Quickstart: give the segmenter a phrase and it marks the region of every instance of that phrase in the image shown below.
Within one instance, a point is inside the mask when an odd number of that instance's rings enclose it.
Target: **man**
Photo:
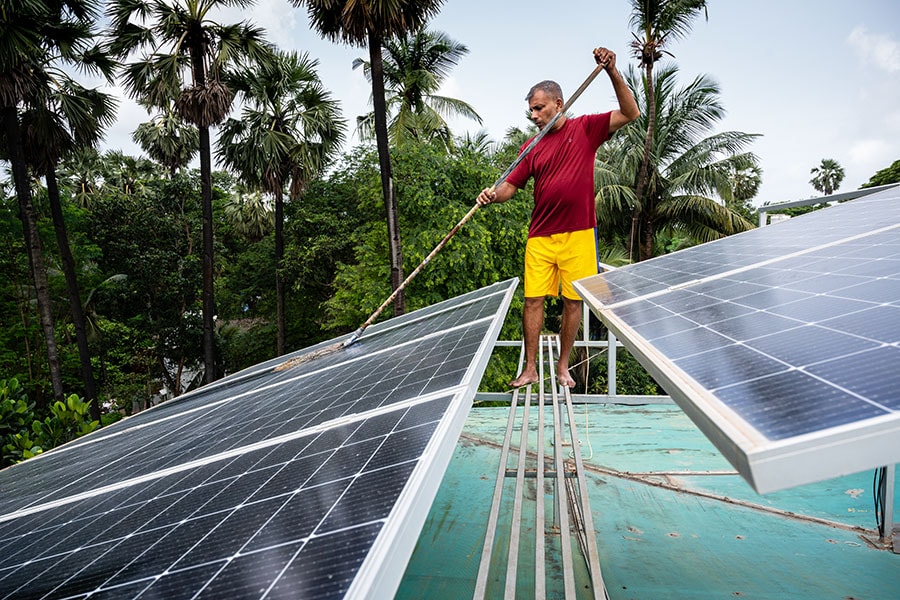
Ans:
[[[615,54],[606,48],[592,50],[596,63],[604,63],[620,107],[608,113],[569,118],[564,113],[531,152],[498,187],[483,190],[476,201],[481,205],[507,201],[534,176],[534,204],[526,248],[524,276],[525,286],[525,303],[523,315],[523,329],[525,344],[525,363],[523,371],[510,383],[510,387],[518,387],[539,381],[536,359],[540,334],[543,325],[545,296],[558,296],[561,284],[564,303],[560,335],[560,353],[556,371],[559,385],[573,386],[575,382],[569,372],[568,362],[581,319],[581,300],[572,285],[573,281],[597,274],[596,245],[593,230],[596,224],[593,169],[596,150],[613,133],[640,115],[636,101],[616,67]],[[543,81],[533,86],[527,97],[532,120],[541,131],[562,109],[564,103],[559,85],[552,81]]]

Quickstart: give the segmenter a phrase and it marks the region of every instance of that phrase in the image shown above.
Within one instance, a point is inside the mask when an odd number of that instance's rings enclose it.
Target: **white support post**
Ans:
[[[885,480],[885,486],[886,490],[883,509],[884,513],[884,537],[883,542],[891,544],[894,552],[900,554],[900,547],[894,528],[894,509],[895,469],[895,465],[888,465],[885,469],[886,473]]]
[[[617,341],[615,336],[611,330],[608,330],[608,346],[607,350],[608,364],[608,396],[611,398],[616,395],[616,359]]]

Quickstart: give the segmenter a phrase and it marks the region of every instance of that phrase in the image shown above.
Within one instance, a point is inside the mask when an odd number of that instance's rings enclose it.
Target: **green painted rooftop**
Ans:
[[[886,600],[900,597],[900,556],[878,541],[871,471],[764,495],[757,494],[731,466],[675,404],[626,405],[588,404],[574,407],[603,579],[610,599],[678,599],[721,598]],[[510,408],[476,408],[470,414],[397,593],[396,598],[469,598],[473,596]],[[516,598],[534,597],[534,518],[525,509],[516,577]],[[494,555],[505,562],[512,502],[503,500]],[[563,584],[558,567],[547,566],[546,598],[563,598]],[[491,571],[486,592],[488,598],[503,597],[506,564]],[[545,540],[552,556],[559,537],[550,529],[553,487],[549,479],[544,486],[548,516]],[[535,478],[526,480],[525,497],[535,498]],[[584,561],[576,552],[575,569],[586,569]],[[589,597],[588,589],[579,589],[579,597]]]

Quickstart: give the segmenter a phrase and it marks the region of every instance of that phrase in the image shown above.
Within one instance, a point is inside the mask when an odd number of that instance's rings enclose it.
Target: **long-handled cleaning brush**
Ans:
[[[357,341],[365,329],[375,321],[382,312],[409,283],[434,257],[469,219],[473,216],[480,206],[477,202],[460,221],[453,227],[437,245],[363,324],[348,338],[344,341],[335,343],[290,359],[277,366],[274,370],[278,371],[287,369],[336,352],[351,345]],[[494,183],[494,187],[501,185],[515,168],[532,150],[537,144],[553,127],[560,116],[566,113],[575,101],[605,67],[606,63],[599,63],[581,85],[570,97],[559,112],[540,131]]]

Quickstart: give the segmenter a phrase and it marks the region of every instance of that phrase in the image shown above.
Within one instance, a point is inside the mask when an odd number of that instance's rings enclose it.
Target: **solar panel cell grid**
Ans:
[[[894,188],[801,217],[633,265],[578,282],[577,287],[595,311],[654,374],[757,489],[768,490],[900,460],[900,379],[900,189]]]
[[[381,573],[387,552],[410,554],[415,539],[396,537],[410,526],[385,525],[400,519],[421,523],[453,447],[443,436],[458,434],[516,283],[515,279],[403,318],[404,327],[390,321],[375,328],[347,351],[277,373],[269,366],[234,375],[234,383],[223,382],[103,431],[99,435],[0,473],[0,551],[0,570],[0,598],[192,598],[264,598],[343,597],[364,568],[379,573],[379,585],[396,585],[402,573]]]

